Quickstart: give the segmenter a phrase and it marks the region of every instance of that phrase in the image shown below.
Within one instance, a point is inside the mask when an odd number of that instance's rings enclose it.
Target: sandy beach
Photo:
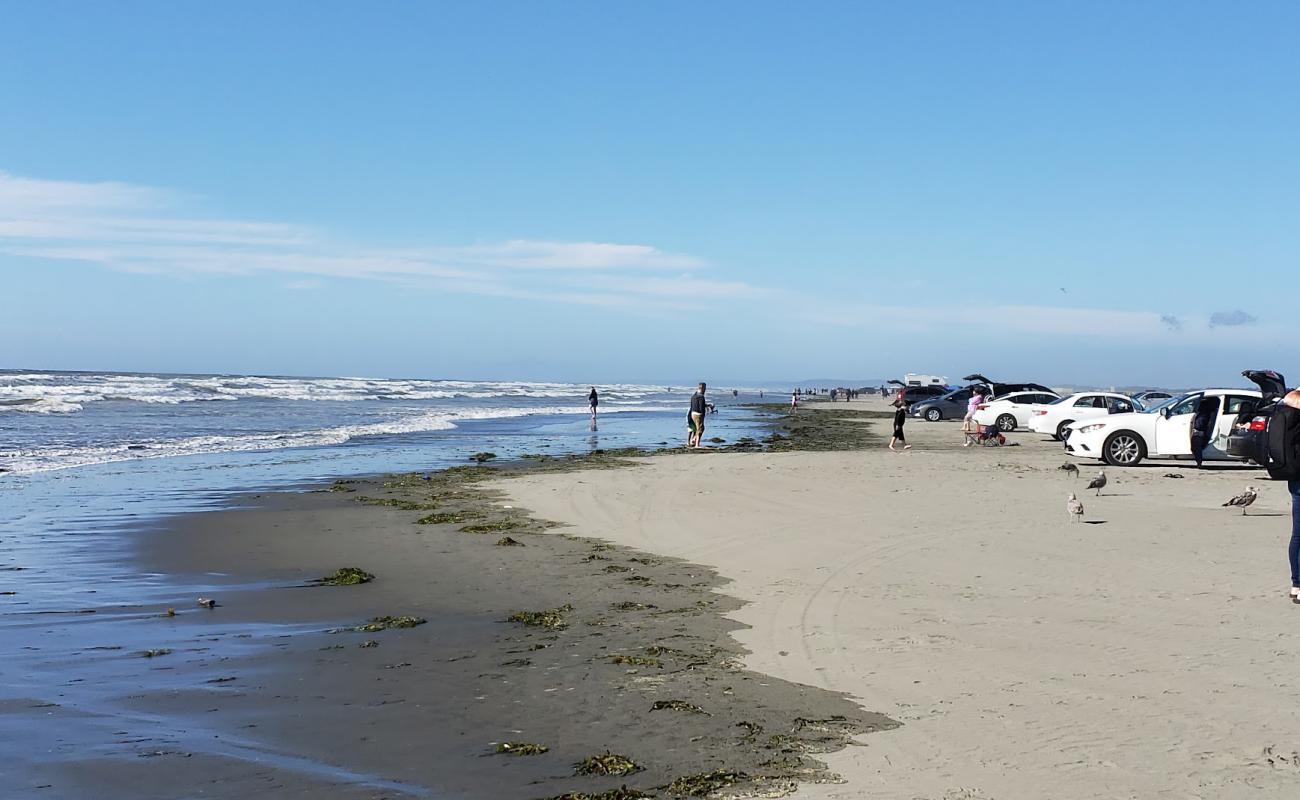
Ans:
[[[917,449],[901,455],[876,447],[866,451],[658,457],[634,469],[586,475],[524,477],[500,485],[515,502],[578,533],[713,567],[731,582],[722,589],[745,603],[730,615],[747,626],[734,635],[749,651],[744,663],[756,672],[849,694],[904,724],[827,757],[844,784],[803,787],[798,796],[813,798],[1235,798],[1284,796],[1300,779],[1295,730],[1300,719],[1300,683],[1293,674],[1297,610],[1287,601],[1284,550],[1288,526],[1286,489],[1264,481],[1262,497],[1246,518],[1218,505],[1261,474],[1233,466],[1199,472],[1171,462],[1110,472],[1111,483],[1099,498],[1062,473],[1060,446],[1021,432],[1010,437],[1023,446],[1003,449],[961,449],[957,425],[910,422],[907,433]],[[1069,524],[1064,499],[1078,489],[1092,525]],[[830,414],[846,406],[815,403],[800,413]]]

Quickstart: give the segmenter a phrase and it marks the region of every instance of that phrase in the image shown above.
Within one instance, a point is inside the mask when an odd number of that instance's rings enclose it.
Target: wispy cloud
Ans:
[[[182,194],[121,183],[89,183],[35,179],[0,173],[0,252],[29,258],[96,263],[118,271],[165,275],[250,275],[278,273],[304,277],[285,285],[299,289],[318,279],[365,279],[424,285],[448,291],[594,305],[680,307],[684,299],[721,293],[727,287],[738,293],[750,290],[743,284],[698,280],[691,272],[709,268],[702,259],[641,244],[520,240],[410,249],[395,249],[344,243],[315,228],[280,223],[185,216]],[[656,279],[594,282],[597,275],[659,274]]]

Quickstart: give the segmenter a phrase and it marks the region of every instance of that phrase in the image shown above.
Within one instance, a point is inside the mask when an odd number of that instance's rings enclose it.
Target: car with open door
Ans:
[[[1227,452],[1228,437],[1242,409],[1256,407],[1261,398],[1261,391],[1244,389],[1205,389],[1180,395],[1144,411],[1106,416],[1072,423],[1067,430],[1066,451],[1072,456],[1101,459],[1111,466],[1134,466],[1149,458],[1192,459],[1192,423],[1203,401],[1210,401],[1215,420],[1213,437],[1202,454],[1207,461],[1224,461],[1243,460]]]
[[[1227,440],[1227,451],[1229,455],[1263,465],[1267,465],[1267,439],[1268,425],[1280,399],[1287,393],[1285,378],[1280,373],[1270,370],[1245,370],[1242,375],[1260,387],[1262,397],[1256,404],[1242,408],[1233,424]]]

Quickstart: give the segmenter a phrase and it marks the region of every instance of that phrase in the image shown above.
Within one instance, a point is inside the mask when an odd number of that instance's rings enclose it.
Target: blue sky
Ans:
[[[1300,5],[1155,3],[666,3],[0,2],[5,31],[0,54],[0,367],[569,379],[577,381],[882,377],[910,370],[958,375],[971,371],[1058,383],[1228,383],[1246,366],[1300,372],[1289,327],[1300,282],[1296,267],[1300,51],[1294,45]]]

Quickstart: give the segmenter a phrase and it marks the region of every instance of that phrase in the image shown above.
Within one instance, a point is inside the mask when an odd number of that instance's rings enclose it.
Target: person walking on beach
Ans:
[[[798,391],[794,391],[796,392],[792,392],[790,409],[793,413],[797,408],[799,397]]]
[[[893,436],[888,446],[891,451],[898,452],[896,448],[896,444],[902,444],[902,450],[911,449],[911,445],[906,443],[904,432],[904,426],[909,409],[905,402],[900,400],[894,403],[896,410],[894,416],[894,425]]]
[[[697,391],[692,395],[688,415],[688,447],[700,448],[705,425],[705,417],[709,410],[713,408],[712,404],[707,401],[706,396],[707,384],[702,382],[698,384]]]
[[[597,409],[599,401],[598,393],[595,387],[592,385],[588,398],[592,420],[594,421],[597,415]]]

